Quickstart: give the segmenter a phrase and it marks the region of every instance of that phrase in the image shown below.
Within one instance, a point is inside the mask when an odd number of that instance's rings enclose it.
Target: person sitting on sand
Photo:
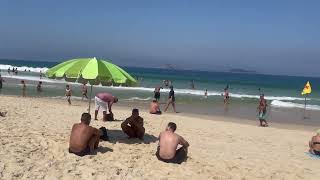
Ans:
[[[69,148],[69,153],[71,153],[75,154],[79,156],[83,156],[89,154],[95,150],[98,146],[101,134],[99,130],[90,126],[89,125],[91,121],[91,115],[88,113],[83,113],[81,117],[81,122],[73,125],[70,137]]]
[[[145,133],[145,128],[142,126],[144,125],[143,120],[144,119],[139,116],[139,110],[137,109],[133,109],[132,111],[132,115],[123,122],[122,121],[121,127],[124,133],[128,135],[130,139],[131,138],[136,138],[143,139],[143,137]]]
[[[169,98],[168,99],[167,104],[165,108],[164,112],[166,112],[170,104],[172,104],[173,109],[176,114],[177,112],[176,113],[175,102],[175,94],[174,93],[173,86],[170,86]]]
[[[310,153],[320,156],[320,129],[316,132],[317,134],[316,135],[312,137],[311,141],[309,143],[309,149],[310,147],[309,151]]]
[[[160,107],[158,101],[155,99],[154,98],[150,105],[150,111],[149,109],[150,114],[160,114],[163,112],[160,111]]]
[[[21,87],[22,92],[22,96],[25,97],[26,97],[26,85],[24,80],[21,80],[22,89]]]
[[[258,108],[259,113],[258,116],[260,122],[260,126],[263,127],[267,127],[268,125],[267,120],[266,122],[267,106],[267,102],[265,98],[264,99],[264,94],[261,94],[260,96],[260,100]]]
[[[71,104],[71,97],[72,93],[71,89],[69,85],[66,85],[65,95],[69,104],[70,106]]]
[[[112,107],[113,103],[117,103],[118,102],[118,98],[109,93],[101,92],[103,93],[97,93],[95,97],[95,120],[97,120],[98,112],[100,109],[101,108],[103,112],[103,120],[106,121],[110,121],[114,120],[113,118]]]
[[[175,123],[171,122],[169,122],[165,130],[166,131],[161,132],[159,136],[159,142],[156,154],[158,160],[168,163],[174,163],[181,164],[185,159],[186,161],[189,144],[184,138],[175,133],[175,131],[177,127]],[[183,146],[179,148],[178,150],[177,148],[179,144]]]
[[[83,83],[82,90],[82,101],[84,98],[88,99],[87,92],[88,91],[87,88],[86,83]]]

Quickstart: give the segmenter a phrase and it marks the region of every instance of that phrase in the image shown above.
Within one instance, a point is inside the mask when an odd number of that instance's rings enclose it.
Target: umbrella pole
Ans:
[[[92,92],[93,86],[91,84],[91,89],[90,93],[89,104],[88,113],[90,114],[91,101],[92,97]]]

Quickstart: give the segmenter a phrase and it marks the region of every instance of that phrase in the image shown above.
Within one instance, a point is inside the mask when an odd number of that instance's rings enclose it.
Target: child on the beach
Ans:
[[[25,97],[26,97],[26,85],[24,80],[21,81],[22,87],[22,96]]]
[[[71,104],[71,96],[72,94],[71,89],[69,85],[66,85],[66,93],[65,94],[67,98],[68,103],[69,103],[70,106]]]

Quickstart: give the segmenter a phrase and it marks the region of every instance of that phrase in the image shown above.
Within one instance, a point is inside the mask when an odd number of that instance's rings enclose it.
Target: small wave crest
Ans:
[[[271,106],[275,107],[288,108],[301,108],[301,109],[305,108],[305,105],[303,104],[296,103],[290,102],[286,102],[278,100],[274,100],[271,102]],[[320,106],[316,105],[308,105],[307,104],[306,109],[311,110],[320,110]]]
[[[0,69],[6,70],[10,68],[12,71],[13,66],[15,69],[16,67],[18,71],[26,71],[24,70],[29,71],[30,69],[30,73],[31,72],[41,73],[40,72],[44,73],[49,69],[46,67],[36,67],[20,66],[21,67],[9,65],[4,64],[0,64]]]

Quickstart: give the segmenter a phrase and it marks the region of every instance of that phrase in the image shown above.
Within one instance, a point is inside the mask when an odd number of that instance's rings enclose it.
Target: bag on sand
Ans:
[[[102,136],[101,134],[100,139],[105,140],[103,141],[108,141],[109,139],[109,138],[107,134],[107,129],[105,127],[101,127],[98,129],[102,132]]]
[[[114,119],[113,114],[107,114],[105,115],[103,120],[106,121],[114,121]]]

